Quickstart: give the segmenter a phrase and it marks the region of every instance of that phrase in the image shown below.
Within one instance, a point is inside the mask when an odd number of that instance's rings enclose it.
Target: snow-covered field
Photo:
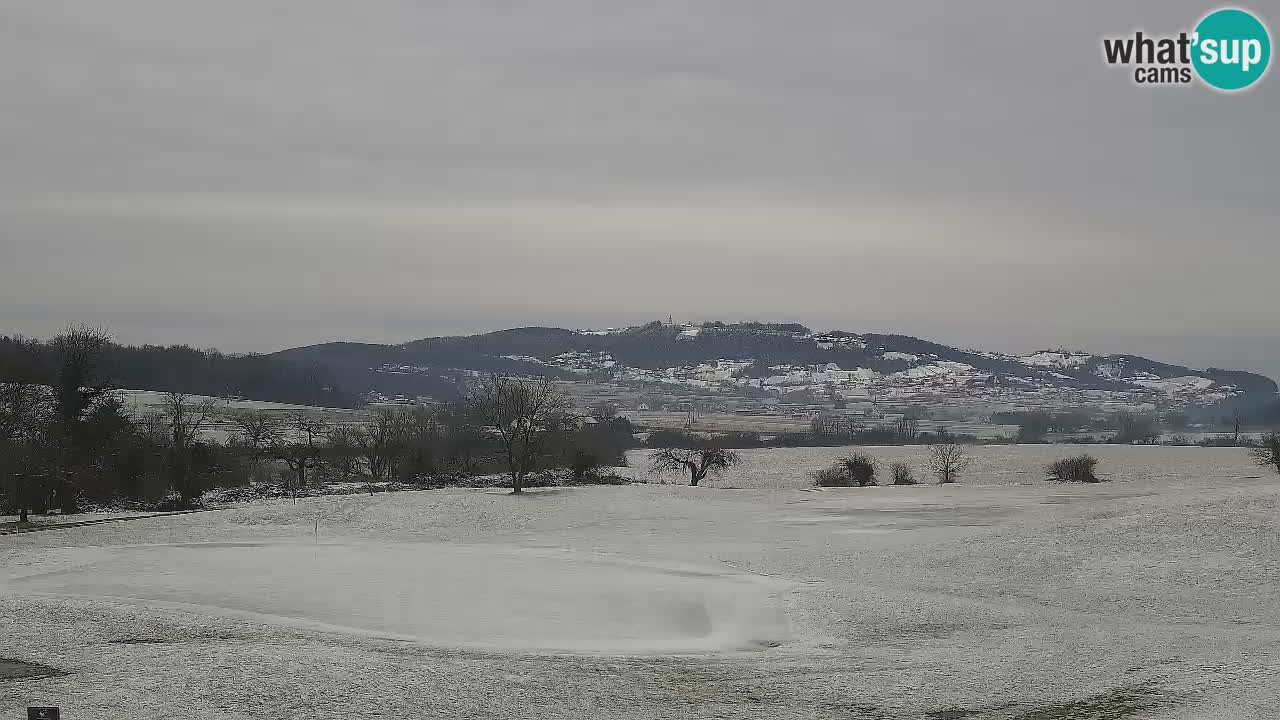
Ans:
[[[214,401],[216,411],[223,412],[251,411],[299,412],[314,413],[353,414],[357,411],[338,408],[329,408],[264,401],[220,398],[208,396],[192,395],[188,397],[191,402]],[[152,409],[163,409],[167,400],[167,393],[155,391],[125,389],[117,391],[121,396],[126,407],[135,413]]]
[[[0,537],[0,657],[40,663],[68,673],[57,677],[0,679],[0,717],[20,717],[25,704],[59,704],[67,718],[346,718],[350,717],[619,718],[1266,718],[1280,705],[1280,480],[1249,464],[1240,451],[1193,448],[1095,448],[1110,484],[1063,487],[1020,475],[990,476],[983,467],[1042,465],[1041,448],[989,448],[995,455],[974,465],[968,485],[814,491],[801,488],[803,472],[828,460],[812,449],[751,452],[740,473],[707,488],[652,485],[555,489],[515,497],[495,491],[449,490],[270,501],[218,511]]]

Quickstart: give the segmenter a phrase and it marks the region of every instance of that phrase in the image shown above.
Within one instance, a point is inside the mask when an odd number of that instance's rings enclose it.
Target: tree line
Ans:
[[[67,329],[62,335],[46,342],[19,336],[0,336],[0,382],[51,385],[61,371],[65,338],[90,333],[102,340],[94,350],[95,360],[104,377],[110,377],[115,387],[278,402],[303,405],[348,408],[360,405],[360,398],[342,387],[328,367],[317,363],[297,363],[275,357],[253,354],[237,355],[179,345],[165,346],[130,346],[117,343],[99,329],[76,326]]]
[[[161,405],[141,412],[130,411],[114,388],[105,360],[110,342],[104,332],[75,326],[48,343],[52,367],[47,383],[0,381],[0,504],[26,518],[27,512],[78,512],[87,506],[132,501],[155,507],[193,507],[208,488],[250,485],[254,482],[277,483],[293,493],[305,491],[317,483],[337,480],[418,484],[457,484],[479,475],[504,473],[514,491],[520,492],[537,472],[567,469],[573,482],[589,482],[601,476],[605,467],[625,464],[625,452],[635,444],[630,422],[608,407],[597,407],[588,418],[577,415],[560,389],[546,379],[493,377],[474,383],[462,400],[432,407],[380,408],[357,420],[337,423],[312,410],[283,414],[262,411],[229,413],[217,399],[176,391],[165,394]],[[209,432],[216,424],[230,433],[225,441],[215,440]]]
[[[1215,417],[1202,416],[1196,426],[1203,431],[1217,432],[1216,436],[1205,437],[1193,443],[1185,432],[1193,428],[1193,417],[1186,410],[1172,409],[1160,414],[1125,411],[1103,414],[1092,414],[1077,410],[1057,412],[1037,411],[1010,411],[994,413],[991,417],[992,422],[1019,426],[1014,441],[1021,443],[1044,443],[1048,434],[1101,433],[1108,444],[1159,444],[1246,447],[1255,442],[1244,434],[1248,430],[1275,426],[1276,419],[1269,417],[1265,411],[1247,415],[1239,411]],[[1161,439],[1166,430],[1171,433],[1167,439]],[[1071,442],[1080,442],[1079,438],[1072,438]]]
[[[779,447],[822,447],[912,445],[929,445],[941,442],[960,444],[977,444],[993,440],[981,440],[973,434],[954,433],[942,426],[931,432],[921,430],[919,420],[911,417],[905,417],[893,422],[867,426],[852,418],[831,415],[812,418],[809,431],[771,432],[739,431],[719,432],[714,434],[718,445],[725,448],[744,449]],[[686,430],[663,430],[650,432],[645,440],[645,446],[659,449],[688,446],[697,442],[697,434]]]

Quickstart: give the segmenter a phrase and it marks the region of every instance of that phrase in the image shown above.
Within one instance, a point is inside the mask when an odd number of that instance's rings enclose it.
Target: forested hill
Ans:
[[[888,387],[930,384],[966,393],[988,386],[1152,394],[1153,398],[1209,406],[1225,402],[1257,404],[1275,401],[1276,383],[1256,373],[1216,369],[1194,370],[1133,355],[1098,355],[1066,350],[1048,350],[1024,356],[960,349],[904,335],[862,334],[841,331],[815,332],[801,325],[764,323],[673,325],[656,322],[642,326],[604,331],[582,331],[542,327],[519,328],[469,336],[428,338],[396,345],[333,343],[291,349],[272,356],[297,364],[321,364],[332,369],[341,382],[353,390],[412,396],[448,394],[457,390],[458,371],[543,374],[557,378],[685,383],[710,389],[814,387],[833,382],[874,383]]]

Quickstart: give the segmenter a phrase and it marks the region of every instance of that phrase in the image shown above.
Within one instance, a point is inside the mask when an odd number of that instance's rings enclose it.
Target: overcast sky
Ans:
[[[1280,314],[1276,308],[1280,82],[1273,72],[1251,91],[1227,96],[1199,86],[1137,87],[1127,71],[1101,62],[1102,36],[1187,30],[1213,6],[1184,2],[1082,3],[585,1],[557,2],[58,0],[0,0],[0,332],[49,336],[71,320],[103,324],[122,340],[264,351],[326,340],[394,341],[531,324],[584,328],[632,324],[657,318],[798,321],[814,327],[912,334],[963,346],[1017,352],[1048,346],[1146,354],[1172,362],[1249,368],[1280,377]]]

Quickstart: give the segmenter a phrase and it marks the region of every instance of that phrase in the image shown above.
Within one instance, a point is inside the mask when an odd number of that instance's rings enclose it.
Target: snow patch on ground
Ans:
[[[950,382],[957,383],[973,379],[977,374],[975,368],[967,364],[948,361],[937,361],[885,376],[891,381],[898,379],[907,379],[915,381],[924,380],[934,381],[945,380]]]
[[[1093,356],[1087,352],[1077,352],[1066,350],[1043,350],[1029,355],[1018,357],[1024,364],[1031,365],[1035,368],[1081,368],[1089,363],[1089,360],[1093,360]]]
[[[1215,382],[1208,378],[1196,376],[1185,376],[1170,378],[1160,378],[1156,376],[1150,376],[1131,380],[1136,384],[1169,393],[1205,391],[1214,386]]]
[[[1018,358],[1024,363],[1030,366],[1061,369],[1070,368],[1076,368],[1084,366],[1094,358],[1092,354],[1080,352],[1061,350],[1045,350]]]
[[[770,597],[786,585],[726,569],[637,562],[618,557],[556,549],[536,549],[497,545],[460,546],[436,543],[365,543],[231,542],[81,549],[66,553],[56,572],[10,579],[10,592],[95,598],[240,618],[279,625],[418,642],[430,646],[491,650],[650,654],[727,651],[779,644],[786,638],[786,619]]]

